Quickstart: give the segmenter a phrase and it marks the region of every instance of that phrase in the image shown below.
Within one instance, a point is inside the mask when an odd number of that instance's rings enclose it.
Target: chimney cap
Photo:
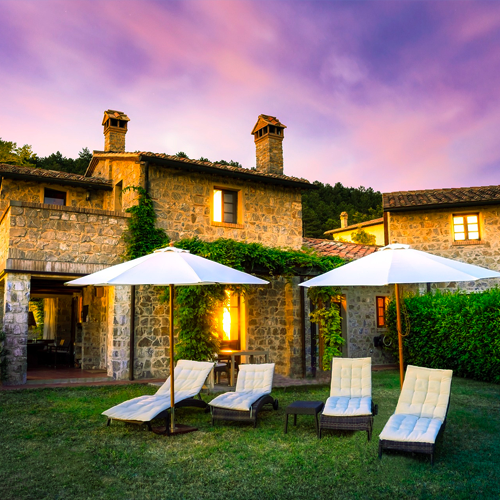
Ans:
[[[282,124],[277,118],[269,115],[260,114],[258,118],[257,122],[253,128],[251,133],[252,135],[259,130],[264,127],[268,125],[270,125],[282,128],[287,128],[286,125]]]
[[[102,125],[105,125],[105,122],[110,118],[111,118],[124,121],[130,121],[129,117],[124,113],[123,112],[109,109],[104,112],[103,122],[102,120]]]

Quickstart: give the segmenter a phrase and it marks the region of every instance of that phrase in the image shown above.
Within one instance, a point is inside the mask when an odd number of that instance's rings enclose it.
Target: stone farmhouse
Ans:
[[[45,316],[44,338],[57,341],[56,352],[66,350],[69,360],[83,369],[101,369],[115,379],[168,377],[168,305],[160,302],[158,288],[137,286],[132,310],[131,287],[64,287],[65,282],[120,262],[125,249],[122,236],[127,229],[128,207],[136,204],[137,194],[129,186],[143,187],[154,200],[158,226],[164,229],[172,241],[197,235],[207,241],[225,238],[299,250],[305,245],[327,255],[356,258],[377,249],[353,244],[303,238],[301,192],[313,187],[308,181],[284,175],[283,154],[284,125],[275,117],[260,115],[252,131],[256,148],[256,168],[249,169],[147,152],[126,152],[125,141],[130,120],[124,113],[108,109],[102,121],[105,143],[103,151],[95,151],[85,176],[11,165],[0,164],[0,326],[6,334],[7,384],[25,384],[30,369],[39,362],[38,346],[29,339],[33,327],[32,300],[42,299]],[[309,302],[298,283],[308,277],[297,276],[292,279],[272,278],[269,286],[251,290],[246,297],[230,296],[230,330],[218,332],[226,346],[238,349],[267,349],[278,373],[295,378],[315,372],[322,345],[309,321]],[[373,355],[375,364],[388,361],[381,349],[373,349],[373,338],[380,330],[380,311],[374,298],[362,290],[358,292],[346,291],[341,306],[346,339],[345,355],[353,357]]]
[[[348,216],[347,212],[341,212],[340,217],[341,227],[339,228],[327,231],[323,234],[332,236],[334,240],[340,241],[353,242],[352,235],[361,230],[374,237],[375,239],[375,245],[382,246],[384,245],[384,221],[383,217],[355,224],[348,225]]]
[[[486,186],[383,193],[383,201],[386,241],[408,244],[413,248],[441,256],[500,271],[500,186]],[[480,290],[496,285],[498,280],[481,280],[476,282],[466,283],[452,283],[443,285],[449,288],[457,287],[468,290]]]

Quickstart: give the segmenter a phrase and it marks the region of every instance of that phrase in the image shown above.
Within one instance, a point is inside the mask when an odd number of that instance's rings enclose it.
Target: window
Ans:
[[[47,204],[58,205],[62,205],[62,206],[66,205],[66,192],[59,191],[45,188],[44,193],[44,203]]]
[[[221,348],[240,349],[240,299],[239,294],[226,290],[226,299],[220,314],[218,334],[221,342]]]
[[[237,217],[238,195],[237,191],[232,191],[220,189],[214,189],[213,200],[213,221],[226,223],[237,224]]]
[[[380,328],[386,327],[385,315],[386,313],[386,304],[387,298],[382,296],[378,296],[377,298],[376,296],[376,309],[377,327]]]
[[[453,215],[453,223],[454,241],[479,240],[479,214],[475,213],[473,214]]]

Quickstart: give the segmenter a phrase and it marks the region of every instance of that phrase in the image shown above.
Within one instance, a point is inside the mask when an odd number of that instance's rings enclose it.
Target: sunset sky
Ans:
[[[131,120],[126,140],[128,151],[185,152],[192,158],[237,160],[245,167],[255,167],[255,147],[250,133],[260,113],[276,116],[285,126],[284,152],[285,174],[333,184],[372,187],[383,192],[404,190],[500,184],[500,1],[459,1],[275,1],[271,0],[93,1],[0,0],[0,138],[31,146],[41,157],[59,150],[66,156],[75,157],[83,147],[102,151],[104,143],[101,124],[104,109],[116,109],[127,113]]]

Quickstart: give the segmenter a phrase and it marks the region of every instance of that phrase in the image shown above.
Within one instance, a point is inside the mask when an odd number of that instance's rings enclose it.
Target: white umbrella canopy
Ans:
[[[417,250],[411,249],[409,245],[393,244],[382,248],[376,252],[340,267],[300,284],[304,287],[321,286],[378,286],[394,284],[397,310],[397,320],[400,366],[400,375],[401,387],[403,382],[403,359],[400,310],[399,284],[411,284],[437,282],[473,281],[486,278],[500,278],[499,272],[441,257]]]
[[[223,284],[268,284],[268,282],[254,276],[190,253],[189,251],[172,247],[167,247],[157,250],[153,253],[121,264],[116,265],[75,280],[65,283],[70,286],[83,286],[88,285],[101,286],[124,285],[155,285],[162,286],[173,285],[177,286],[186,285]]]
[[[174,352],[174,321],[173,308],[174,286],[206,285],[221,284],[246,285],[263,285],[269,282],[210,260],[192,254],[188,251],[170,246],[155,251],[151,254],[129,261],[65,283],[69,286],[79,286],[92,285],[96,286],[145,285],[170,286],[170,363],[171,385],[170,389],[171,399],[171,434],[188,432],[195,429],[175,425],[174,398],[174,368],[173,364]]]

